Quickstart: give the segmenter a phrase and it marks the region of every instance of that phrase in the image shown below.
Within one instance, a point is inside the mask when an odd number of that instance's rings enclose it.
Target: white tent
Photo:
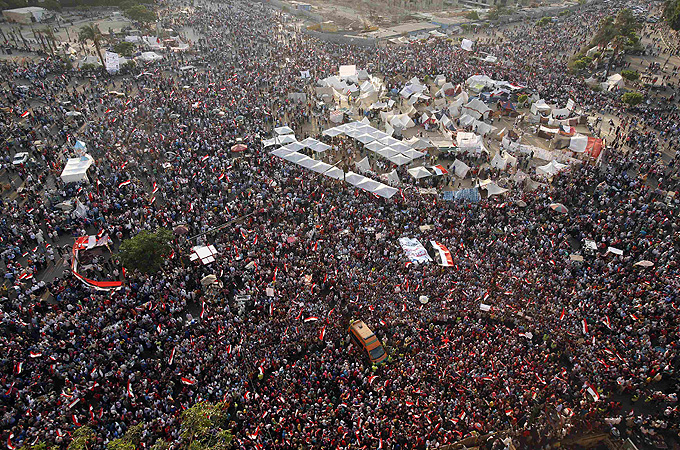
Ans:
[[[386,145],[381,143],[377,141],[373,141],[365,145],[365,148],[371,151],[377,152],[378,151],[386,147]]]
[[[371,192],[375,194],[388,199],[395,195],[398,191],[398,189],[382,184],[380,184],[380,186],[372,190]]]
[[[606,87],[607,91],[612,91],[617,90],[624,86],[624,80],[621,74],[616,74],[609,76],[606,82],[605,81]]]
[[[588,143],[588,136],[577,134],[572,137],[570,141],[569,150],[578,153],[582,153],[586,150]]]
[[[461,107],[461,113],[469,115],[476,119],[482,119],[487,118],[491,110],[487,105],[477,98],[474,98],[466,104]]]
[[[549,163],[543,166],[536,167],[536,174],[545,176],[549,177],[554,175],[567,168],[569,165],[561,164],[554,160]]]
[[[543,115],[549,115],[551,111],[551,107],[545,103],[546,102],[542,99],[537,100],[539,101],[534,102],[531,106],[531,113],[535,115],[538,115],[539,113]]]
[[[294,132],[291,128],[287,126],[282,126],[284,127],[278,127],[274,129],[277,135],[282,135],[293,134]]]
[[[321,161],[319,161],[315,164],[308,168],[317,173],[324,173],[328,171],[332,166],[331,165]]]
[[[283,156],[282,158],[290,162],[297,163],[306,159],[311,159],[305,155],[295,152],[293,152]]]
[[[395,150],[390,147],[383,147],[383,148],[377,151],[376,152],[376,153],[385,158],[389,159],[397,155],[401,153]]]
[[[472,51],[473,43],[474,42],[470,40],[465,38],[461,40],[461,48],[464,50],[469,52]]]
[[[513,166],[516,164],[517,160],[515,157],[505,152],[502,157],[499,151],[490,162],[491,167],[496,168],[500,170],[506,170],[508,165]]]
[[[386,178],[389,183],[392,184],[398,185],[400,182],[398,175],[396,171],[397,170],[392,170],[392,171],[386,174]]]
[[[409,169],[408,168],[408,172],[413,178],[418,179],[424,178],[432,176],[432,175],[433,174],[424,167],[421,166]]]
[[[508,191],[508,189],[503,188],[499,186],[495,183],[491,182],[482,187],[484,188],[482,189],[486,189],[489,197],[502,194]]]
[[[412,160],[406,156],[400,153],[397,154],[387,158],[389,159],[388,160],[392,162],[394,164],[398,166],[399,166],[410,163]]]
[[[344,174],[342,170],[336,167],[332,167],[322,174],[324,175],[337,180],[341,180],[344,178]]]
[[[364,157],[362,160],[355,162],[355,166],[359,171],[363,172],[367,172],[371,170],[371,168],[369,162],[368,157]]]
[[[87,171],[94,162],[93,158],[88,153],[78,158],[69,158],[60,176],[64,183],[77,182],[82,182],[80,181],[88,182]]]
[[[284,147],[282,147],[278,149],[271,152],[270,154],[281,158],[295,152],[287,149]]]
[[[409,158],[413,159],[417,159],[425,156],[425,153],[417,151],[412,149],[409,149],[401,153],[403,154]]]
[[[459,160],[455,160],[453,164],[454,171],[455,175],[459,177],[460,178],[465,178],[466,175],[470,168],[468,165],[463,162]]]
[[[414,136],[410,139],[405,141],[408,145],[417,150],[420,150],[428,148],[433,146],[427,139],[419,138],[415,136]]]
[[[340,129],[338,128],[340,127],[334,127],[321,132],[325,136],[329,136],[334,137],[344,133],[344,131]]]

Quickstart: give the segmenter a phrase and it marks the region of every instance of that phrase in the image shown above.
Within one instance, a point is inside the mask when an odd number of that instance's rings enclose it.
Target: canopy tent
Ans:
[[[397,170],[392,170],[392,171],[386,174],[386,180],[391,184],[399,184],[400,180],[396,171]]]
[[[372,190],[371,192],[375,194],[388,199],[395,195],[398,191],[398,189],[382,184],[381,185]]]
[[[535,115],[539,114],[548,116],[551,112],[551,107],[545,103],[546,102],[542,99],[537,100],[539,101],[534,102],[531,106],[531,113]]]
[[[585,152],[588,145],[588,137],[580,134],[575,134],[577,135],[572,136],[570,140],[569,149],[570,150],[577,153],[581,153]]]
[[[503,188],[499,186],[495,183],[493,182],[489,182],[491,183],[488,183],[484,186],[482,188],[487,190],[488,196],[489,197],[502,194],[508,191],[508,189]]]
[[[293,152],[283,156],[282,158],[290,162],[297,163],[306,159],[312,159],[307,156],[303,154],[297,152]]]
[[[412,160],[406,156],[400,153],[397,153],[397,154],[387,158],[390,161],[394,164],[398,166],[404,165],[410,163]]]
[[[554,160],[549,163],[543,166],[536,167],[536,174],[545,176],[549,177],[554,175],[567,168],[569,166],[558,162]]]
[[[147,62],[152,62],[159,61],[163,59],[163,56],[160,55],[154,52],[142,52],[139,58],[144,61]]]
[[[278,127],[274,129],[274,130],[277,135],[281,135],[294,134],[294,132],[291,128],[287,126],[282,126],[284,127]]]
[[[335,137],[341,134],[344,134],[344,130],[342,130],[338,127],[334,127],[321,132],[325,136]]]
[[[327,171],[323,173],[323,175],[338,180],[343,180],[344,176],[344,174],[342,170],[336,167],[332,167],[327,170]]]
[[[87,175],[87,171],[94,162],[93,158],[88,153],[78,158],[69,158],[60,176],[64,183],[79,182],[89,182]]]
[[[280,148],[271,152],[270,154],[281,158],[295,152],[295,151],[288,150],[284,147],[280,147]]]
[[[424,178],[432,176],[432,175],[433,174],[424,167],[421,166],[409,169],[408,168],[408,172],[413,178],[418,179]]]
[[[477,98],[474,98],[466,104],[461,107],[461,113],[469,115],[476,119],[483,119],[487,118],[491,110],[487,105]]]
[[[364,157],[362,160],[355,162],[355,166],[359,171],[363,172],[367,172],[371,170],[371,168],[369,162],[368,157]]]
[[[465,178],[470,168],[468,165],[461,161],[456,159],[453,164],[453,167],[455,175],[460,178]]]
[[[507,153],[508,152],[503,152],[503,156],[499,151],[490,162],[491,167],[504,171],[508,166],[512,166],[516,165],[517,159],[513,156]]]
[[[308,168],[317,173],[324,173],[329,170],[332,166],[331,165],[321,161],[319,161],[315,164]]]
[[[405,141],[406,145],[407,144],[414,149],[418,150],[422,150],[428,148],[433,147],[433,146],[427,139],[421,138],[415,136],[410,139]]]

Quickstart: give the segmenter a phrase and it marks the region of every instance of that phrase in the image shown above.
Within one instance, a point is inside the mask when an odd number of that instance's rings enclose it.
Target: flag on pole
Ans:
[[[123,187],[124,186],[131,184],[131,180],[128,180],[124,181],[120,183],[119,183],[118,187],[119,189]]]

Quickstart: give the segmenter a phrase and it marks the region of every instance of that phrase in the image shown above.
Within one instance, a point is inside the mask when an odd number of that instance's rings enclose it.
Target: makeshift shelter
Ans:
[[[138,59],[140,59],[145,62],[154,62],[162,60],[163,58],[162,56],[154,52],[142,52]]]
[[[455,160],[452,165],[454,173],[454,174],[460,178],[465,178],[470,168],[468,165],[463,162],[459,160]]]
[[[474,118],[479,120],[481,119],[483,120],[489,117],[491,110],[487,105],[477,98],[474,98],[466,104],[461,107],[461,114],[467,114]]]
[[[608,91],[614,91],[618,90],[624,86],[624,80],[621,74],[615,74],[610,76],[609,76],[603,87]]]
[[[392,171],[386,174],[386,178],[387,182],[391,184],[398,185],[400,182],[400,180],[396,171],[397,170],[392,170]]]
[[[513,156],[506,152],[502,152],[502,156],[500,151],[493,158],[490,163],[491,167],[498,169],[502,171],[506,170],[508,166],[513,166],[517,164],[517,159]]]
[[[508,189],[503,188],[499,186],[495,183],[491,182],[482,187],[487,190],[488,197],[491,197],[495,195],[500,195],[508,191]]]
[[[69,158],[60,176],[64,183],[79,182],[89,182],[87,175],[87,171],[94,162],[93,158],[88,154],[86,154],[77,158]]]
[[[577,134],[573,136],[572,135],[569,146],[569,150],[570,150],[576,153],[581,153],[585,152],[588,145],[588,136]]]
[[[551,177],[563,170],[564,170],[569,166],[564,164],[559,163],[554,160],[549,163],[543,166],[536,167],[536,175],[542,175],[547,177]]]

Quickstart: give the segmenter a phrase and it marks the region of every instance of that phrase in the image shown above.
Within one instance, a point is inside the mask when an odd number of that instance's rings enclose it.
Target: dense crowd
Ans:
[[[399,80],[443,74],[457,84],[476,72],[529,87],[551,103],[564,104],[571,97],[590,111],[625,115],[616,97],[589,89],[582,80],[565,72],[567,60],[613,6],[583,8],[565,25],[537,29],[525,24],[477,36],[479,49],[496,55],[502,64],[481,64],[446,40],[386,48],[364,48],[317,41],[288,27],[289,17],[265,6],[236,0],[204,7],[184,20],[201,36],[194,61],[179,53],[127,77],[79,77],[49,58],[33,63],[5,63],[0,70],[13,88],[2,93],[3,166],[13,181],[3,188],[0,254],[3,278],[0,343],[2,433],[10,448],[43,442],[67,444],[74,429],[86,423],[96,431],[98,449],[143,422],[143,443],[178,442],[180,412],[200,401],[227,401],[237,448],[429,448],[451,443],[469,435],[501,432],[488,448],[504,448],[507,435],[521,448],[546,448],[568,434],[591,431],[677,435],[678,293],[678,200],[666,202],[665,191],[676,186],[677,164],[661,164],[658,134],[625,119],[602,165],[582,164],[530,192],[517,187],[504,196],[471,203],[444,202],[409,188],[388,201],[274,158],[261,144],[274,126],[289,125],[301,136],[311,133],[310,121],[324,125],[318,105],[287,100],[288,92],[313,92],[299,71],[309,70],[313,81],[336,73],[340,64],[351,63],[383,74],[388,88],[399,86]],[[158,274],[127,273],[121,291],[93,291],[68,272],[46,283],[42,274],[69,260],[73,237],[94,234],[111,236],[115,245],[143,230],[184,228]],[[441,242],[451,250],[455,267],[408,264],[397,238],[404,236]],[[390,360],[377,368],[366,363],[346,332],[350,319],[362,319],[380,336]],[[58,175],[76,139],[84,141],[96,162],[90,185],[63,185]],[[188,261],[193,244],[215,245],[218,260],[206,266]],[[62,213],[56,204],[73,196],[89,208],[84,218]],[[199,282],[208,274],[217,275],[222,287],[208,293]],[[18,167],[9,162],[16,151],[29,151],[34,159]],[[656,110],[640,108],[641,121],[654,128]],[[249,147],[243,155],[229,152],[238,137]],[[84,126],[64,116],[73,109],[88,119]],[[192,61],[203,69],[182,74],[176,69]],[[562,217],[548,207],[558,201],[570,211]],[[586,239],[597,243],[591,255],[579,248]],[[30,82],[30,93],[16,86]],[[569,257],[582,252],[583,263]],[[249,296],[242,307],[234,299]],[[113,89],[128,96],[109,96]]]

